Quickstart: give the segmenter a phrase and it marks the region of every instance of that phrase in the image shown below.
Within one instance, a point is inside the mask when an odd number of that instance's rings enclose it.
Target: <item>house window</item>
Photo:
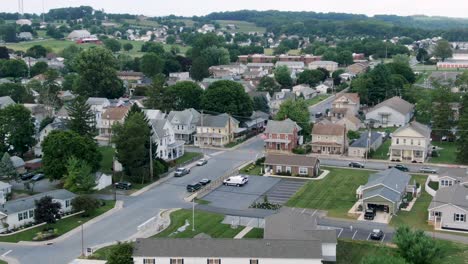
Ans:
[[[291,173],[291,167],[287,166],[289,167],[286,167],[286,171],[287,173]]]
[[[406,143],[406,139],[403,139],[403,143],[405,146]]]
[[[466,222],[466,215],[464,214],[454,214],[454,221],[457,222]]]
[[[409,144],[413,145],[414,143],[413,144],[413,139],[411,139],[411,143]]]
[[[67,209],[70,205],[70,200],[66,200],[65,202],[65,206]]]
[[[282,171],[282,166],[276,166],[276,171],[277,173],[281,173]]]
[[[170,259],[170,264],[183,264],[184,262],[184,260],[180,258],[178,259]]]
[[[300,167],[299,170],[299,174],[302,175],[308,175],[308,168],[304,167]]]
[[[207,259],[207,264],[221,264],[221,259]]]
[[[33,218],[34,216],[34,210],[29,210],[29,218]]]
[[[23,213],[23,219],[26,219],[24,220],[28,219],[28,212],[27,211]]]
[[[259,263],[258,259],[250,259],[250,264],[259,264]]]
[[[18,215],[18,221],[22,221],[23,219],[23,215],[24,214],[20,213]]]
[[[143,264],[155,264],[155,262],[156,264],[155,259],[150,259],[147,258],[143,259]]]
[[[419,139],[418,141],[418,146],[422,145],[421,144],[421,141]]]
[[[396,141],[396,144],[399,144],[399,139],[397,137]]]

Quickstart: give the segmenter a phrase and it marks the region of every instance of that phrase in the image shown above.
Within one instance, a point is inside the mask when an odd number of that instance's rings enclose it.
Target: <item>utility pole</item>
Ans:
[[[204,131],[203,122],[204,114],[204,110],[201,110],[201,138],[199,140],[200,147],[202,151],[203,158],[205,158],[204,147],[203,149],[204,144],[203,129]],[[201,141],[201,145],[200,143]]]
[[[150,168],[150,178],[152,183],[153,181],[153,156],[152,147],[153,141],[152,143],[152,138],[151,136],[149,137],[150,141],[149,154],[150,158],[149,156],[150,166],[149,166]]]
[[[195,229],[195,198],[193,198],[192,201],[192,230],[194,233]]]

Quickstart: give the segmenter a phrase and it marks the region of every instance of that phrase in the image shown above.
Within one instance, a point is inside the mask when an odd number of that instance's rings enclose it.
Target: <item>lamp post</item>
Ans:
[[[81,224],[81,255],[83,258],[84,254],[84,236],[83,223],[82,221],[78,221],[79,224]]]

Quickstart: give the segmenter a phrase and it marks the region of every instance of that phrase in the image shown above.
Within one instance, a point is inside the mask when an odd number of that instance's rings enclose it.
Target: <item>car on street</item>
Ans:
[[[389,168],[394,168],[404,172],[409,172],[408,166],[407,168],[406,166],[399,164],[398,164],[394,166],[390,166],[387,168],[391,169]]]
[[[186,168],[177,168],[174,174],[174,177],[181,177],[190,173],[190,169]]]
[[[315,118],[321,118],[323,116],[322,112],[319,112],[315,113]]]
[[[199,183],[203,186],[207,185],[212,182],[211,181],[210,179],[202,179]]]
[[[359,162],[350,162],[349,165],[349,167],[356,168],[364,168],[364,164],[363,164]]]
[[[384,234],[382,230],[378,229],[375,229],[371,232],[370,237],[373,240],[380,240],[382,239]]]
[[[42,173],[40,173],[35,175],[30,179],[33,181],[38,181],[44,179],[45,175]]]
[[[223,184],[227,186],[236,186],[238,187],[243,186],[248,183],[248,179],[249,180],[247,176],[239,175],[235,176],[232,176],[228,178],[223,181]]]
[[[23,174],[20,176],[21,180],[26,181],[26,180],[30,180],[31,178],[35,176],[36,175],[32,172],[28,172],[28,173]]]
[[[198,166],[202,166],[206,164],[207,164],[207,160],[205,159],[201,159],[195,164]]]
[[[129,190],[132,186],[133,185],[129,182],[119,182],[115,183],[115,188],[120,189]]]
[[[367,220],[374,220],[375,216],[375,211],[372,209],[367,209],[364,214],[364,219]]]
[[[429,167],[422,167],[419,171],[419,172],[424,173],[429,173],[433,174],[437,173],[437,170],[433,168]]]
[[[188,192],[194,192],[200,190],[202,187],[203,186],[199,183],[194,183],[192,184],[188,184],[186,188]]]

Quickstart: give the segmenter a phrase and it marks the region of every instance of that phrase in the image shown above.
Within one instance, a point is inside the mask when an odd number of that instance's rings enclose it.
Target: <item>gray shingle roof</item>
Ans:
[[[404,115],[405,115],[413,111],[414,107],[414,105],[404,100],[399,97],[395,96],[378,104],[369,111],[373,111],[381,107],[386,106],[391,108],[399,112]]]
[[[101,105],[107,102],[111,102],[106,98],[94,97],[89,97],[86,102],[89,105]]]
[[[154,132],[156,133],[157,137],[161,139],[161,138],[165,137],[166,133],[164,127],[167,121],[166,119],[151,119],[150,122],[152,126]]]
[[[318,161],[318,159],[314,157],[301,155],[280,154],[276,154],[270,153],[265,156],[265,162],[263,162],[267,165],[283,165],[309,167],[315,167]]]
[[[468,210],[468,187],[464,185],[457,184],[452,186],[442,188],[438,190],[429,207],[429,209],[440,206],[446,204],[450,204],[458,206]]]
[[[363,197],[364,199],[372,196],[379,195],[388,199],[395,202],[398,202],[401,194],[405,192],[407,186],[411,178],[410,175],[397,169],[393,168],[370,175],[367,183],[363,189]],[[375,187],[376,186],[380,186],[373,190],[365,190],[371,187]]]
[[[174,239],[166,238],[164,239],[137,239],[135,245],[133,256],[142,257],[175,257],[224,258],[285,258],[298,259],[302,258],[311,259],[322,259],[321,245],[320,241],[312,240],[308,241],[294,240],[276,240],[254,239]]]
[[[293,133],[294,128],[297,128],[297,132],[301,130],[300,126],[295,122],[288,118],[288,119],[281,121],[272,120],[268,121],[268,123],[264,133],[273,134],[284,134]]]
[[[225,127],[228,123],[230,116],[227,114],[214,115],[204,114],[202,118],[201,116],[200,119],[197,124],[198,126],[202,126],[202,120],[203,122],[203,127]],[[235,118],[231,118],[235,121],[233,122],[238,122]]]
[[[191,123],[196,124],[198,121],[200,117],[200,113],[191,107],[190,109],[186,109],[182,111],[171,111],[168,115],[167,119],[173,124],[187,124]],[[179,122],[175,122],[174,118]]]
[[[367,147],[368,133],[369,132],[362,132],[360,138],[354,141],[350,147],[354,147],[363,148]],[[382,138],[382,136],[380,133],[376,132],[371,132],[371,135],[369,144],[371,145],[380,138]]]
[[[38,194],[24,198],[19,199],[6,202],[1,208],[0,206],[0,211],[8,215],[9,214],[20,212],[31,209],[35,208],[35,201],[40,199],[46,196],[52,197],[54,199],[58,199],[62,200],[69,199],[76,197],[76,195],[64,189],[58,189],[60,190],[55,190]]]
[[[2,109],[10,105],[15,104],[15,103],[10,96],[2,96],[4,97],[0,97],[0,109]]]
[[[426,138],[430,138],[431,133],[431,129],[427,126],[420,123],[416,121],[412,121],[406,125],[396,130],[393,134],[396,135],[401,131],[407,128],[411,128]]]

